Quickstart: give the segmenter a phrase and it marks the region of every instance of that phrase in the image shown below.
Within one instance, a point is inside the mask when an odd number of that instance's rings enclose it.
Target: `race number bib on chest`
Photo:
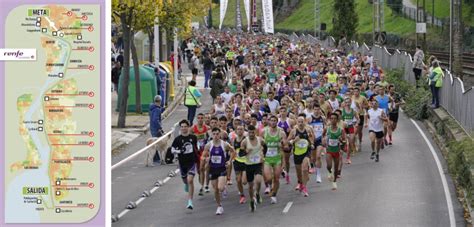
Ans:
[[[260,155],[254,155],[250,157],[250,161],[253,163],[260,163],[261,158]]]
[[[267,148],[267,151],[266,156],[269,157],[273,157],[277,156],[278,152],[278,148],[274,147],[269,148],[271,147]]]
[[[222,162],[222,156],[211,156],[211,162],[215,164],[221,164]]]
[[[300,139],[296,144],[297,147],[300,148],[307,148],[309,144],[309,142],[305,139]]]
[[[329,139],[328,144],[330,146],[335,147],[333,146],[338,146],[339,144],[339,140],[337,139]]]
[[[323,132],[323,128],[324,128],[322,124],[314,124],[313,127],[316,137],[317,138],[321,137]]]

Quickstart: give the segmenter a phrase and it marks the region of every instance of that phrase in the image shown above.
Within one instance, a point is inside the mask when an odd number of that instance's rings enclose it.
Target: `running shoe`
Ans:
[[[191,209],[193,209],[193,205],[192,200],[188,200],[188,202],[187,209],[193,210]]]
[[[384,142],[382,142],[381,145],[381,149],[384,149]]]
[[[271,204],[276,204],[277,202],[277,198],[274,196],[272,196],[271,199]]]
[[[373,152],[372,153],[370,157],[370,159],[374,159],[375,158],[375,154],[377,153]]]
[[[321,174],[319,173],[317,174],[316,175],[316,181],[317,183],[321,183],[322,182],[321,178]]]
[[[224,189],[222,193],[223,199],[227,198],[228,194],[227,192],[227,188],[225,186]]]
[[[393,145],[393,141],[389,141],[388,145],[391,146]]]
[[[216,215],[220,215],[223,214],[224,210],[222,206],[218,206],[217,210],[216,211]]]
[[[253,212],[256,210],[256,202],[255,204],[254,200],[250,200],[250,211]]]
[[[379,154],[377,154],[375,160],[375,162],[379,162]]]
[[[302,185],[299,183],[298,183],[295,188],[295,191],[299,191],[297,190],[301,191],[302,189]]]
[[[184,190],[187,194],[189,191],[189,185],[188,184],[184,184]]]
[[[227,185],[232,185],[233,184],[231,180],[228,180],[227,183]]]
[[[309,196],[306,186],[302,185],[302,193],[304,197],[308,197]]]
[[[285,178],[286,176],[286,172],[284,169],[281,173],[282,178]]]
[[[209,193],[210,191],[209,187],[207,184],[204,189],[206,193]]]
[[[205,195],[203,193],[203,189],[202,187],[199,191],[198,195],[201,196]]]
[[[332,184],[332,190],[337,190],[337,184],[338,183],[334,182]]]
[[[349,158],[346,159],[346,164],[351,164],[351,159]]]
[[[316,171],[315,167],[313,167],[309,169],[309,173],[312,174],[316,172]]]
[[[331,173],[329,173],[327,178],[328,178],[329,181],[333,181],[333,174]]]
[[[265,192],[264,192],[266,195],[270,193],[271,190],[270,187],[266,187]]]
[[[240,204],[244,204],[246,202],[246,198],[243,194],[242,196],[241,194],[239,202]]]
[[[384,145],[387,146],[388,145],[388,141],[385,137],[384,139]]]
[[[256,202],[259,204],[261,204],[263,201],[262,197],[258,194],[256,194]]]
[[[290,184],[290,179],[289,174],[286,174],[285,178],[286,180],[286,184]]]

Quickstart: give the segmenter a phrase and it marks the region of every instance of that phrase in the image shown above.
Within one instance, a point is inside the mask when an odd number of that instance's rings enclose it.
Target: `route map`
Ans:
[[[2,55],[13,58],[5,61],[5,84],[4,88],[5,116],[5,152],[4,169],[5,223],[81,223],[92,219],[98,213],[101,199],[101,151],[100,130],[101,123],[100,102],[101,98],[100,33],[100,4],[94,4],[48,4],[24,4],[11,10],[5,20],[5,48]]]

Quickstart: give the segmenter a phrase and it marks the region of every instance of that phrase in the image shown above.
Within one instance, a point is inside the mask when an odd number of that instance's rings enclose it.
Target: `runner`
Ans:
[[[387,120],[384,110],[378,107],[378,102],[374,97],[371,101],[371,107],[368,111],[368,115],[366,115],[365,123],[365,127],[369,129],[369,135],[371,142],[372,153],[370,158],[376,160],[374,161],[379,162],[379,152],[383,142],[384,135],[383,130],[384,130],[383,126],[383,122]]]
[[[234,149],[226,142],[220,139],[221,129],[217,128],[213,128],[212,131],[213,139],[206,145],[204,150],[202,159],[208,162],[210,167],[209,176],[211,183],[213,187],[215,198],[217,205],[216,215],[221,215],[224,211],[223,207],[221,203],[221,193],[224,193],[225,198],[225,192],[226,168],[230,163],[230,161],[227,161],[226,152],[229,152],[230,156],[229,160],[233,160],[235,155]]]
[[[281,148],[287,147],[286,136],[282,129],[277,127],[278,118],[276,116],[272,115],[269,120],[270,124],[264,130],[263,136],[267,149],[265,156],[264,171],[264,178],[266,186],[265,194],[269,194],[271,189],[271,203],[273,204],[277,203],[277,197],[276,197],[279,187],[279,179],[281,172],[281,162],[282,158],[281,153]]]
[[[326,129],[325,126],[325,118],[322,113],[319,104],[316,104],[313,108],[313,113],[310,113],[309,117],[306,119],[309,119],[309,123],[313,129],[315,137],[315,142],[314,147],[316,148],[312,150],[311,155],[311,163],[316,165],[315,166],[315,171],[310,171],[312,172],[316,172],[316,181],[317,183],[321,183],[321,170],[320,172],[321,166],[321,154],[324,150],[324,146],[322,144],[322,138]]]
[[[385,87],[378,85],[375,86],[378,88],[378,94],[376,97],[378,104],[380,109],[383,109],[386,116],[387,116],[390,111],[391,106],[393,106],[393,101],[391,97],[385,94]],[[383,142],[384,142],[381,147],[383,149],[388,143],[386,136],[387,136],[388,127],[388,123],[389,122],[385,121],[383,123],[383,131],[384,135]]]
[[[389,121],[388,136],[389,141],[388,145],[392,145],[393,143],[393,135],[392,135],[395,130],[396,129],[399,115],[399,110],[400,106],[404,104],[404,102],[399,94],[395,92],[395,87],[392,83],[388,88],[389,88],[389,94],[392,99],[393,100],[391,109],[389,113]]]
[[[337,177],[340,173],[339,165],[341,156],[340,150],[340,146],[343,140],[344,142],[346,138],[345,132],[342,127],[338,126],[339,118],[338,113],[330,113],[330,125],[327,130],[325,138],[322,140],[327,147],[327,153],[326,157],[327,169],[329,173],[328,175],[328,179],[333,182],[332,185],[332,190],[337,190]],[[333,167],[334,165],[334,171]]]
[[[292,128],[292,121],[290,121],[287,117],[288,112],[287,111],[285,106],[281,106],[279,109],[279,119],[277,125],[280,129],[281,127],[287,136],[290,132]],[[291,154],[291,148],[286,148],[288,149],[283,149],[284,153],[283,154],[283,159],[284,169],[282,172],[282,176],[285,177],[286,183],[286,184],[290,184],[289,169],[290,171],[290,161],[289,161]]]
[[[203,196],[203,192],[204,184],[205,180],[208,178],[206,174],[206,167],[205,162],[200,162],[201,157],[205,147],[207,139],[207,135],[209,128],[209,126],[205,125],[204,122],[204,114],[200,113],[197,116],[197,124],[193,125],[191,132],[191,133],[197,137],[198,158],[196,162],[197,162],[198,171],[199,175],[199,182],[201,185],[201,187],[199,191],[199,196]]]
[[[353,102],[354,103],[350,105],[358,112],[359,116],[359,122],[357,126],[357,131],[359,145],[358,143],[358,151],[361,151],[361,147],[363,135],[364,119],[365,121],[366,110],[368,107],[368,103],[366,97],[361,95],[360,89],[357,85],[353,90],[353,99],[352,97]]]
[[[246,173],[247,179],[249,186],[250,208],[251,212],[254,212],[256,208],[256,203],[262,203],[262,197],[260,196],[260,192],[262,177],[262,163],[264,160],[264,156],[263,152],[265,144],[261,138],[256,136],[256,128],[250,125],[248,128],[248,137],[243,140],[240,147],[241,151],[246,152]],[[254,192],[254,184],[256,187]],[[253,183],[255,179],[255,184]]]
[[[309,179],[308,173],[310,164],[310,150],[314,148],[314,138],[313,131],[305,122],[305,115],[301,114],[297,119],[297,125],[290,133],[289,138],[290,144],[294,144],[293,153],[294,151],[294,159],[295,167],[297,175],[298,183],[295,189],[300,191],[305,197],[309,196],[306,186]]]
[[[355,126],[359,120],[359,115],[358,115],[356,110],[353,109],[352,104],[354,104],[351,99],[350,96],[347,96],[344,101],[344,106],[342,110],[342,119],[345,123],[345,125],[344,129],[346,134],[348,138],[348,146],[346,150],[347,152],[346,164],[351,164],[351,160],[350,157],[352,152],[355,152]]]
[[[239,125],[236,127],[236,131],[231,133],[231,143],[233,146],[235,150],[236,155],[233,164],[236,177],[238,191],[240,196],[240,201],[239,199],[240,204],[245,204],[246,200],[245,194],[243,190],[243,185],[247,183],[245,168],[246,170],[246,153],[240,149],[241,143],[246,137],[245,134],[244,127],[243,125]]]
[[[198,152],[197,143],[197,137],[194,135],[190,135],[189,130],[190,123],[186,120],[179,121],[180,131],[180,135],[173,140],[172,147],[172,153],[178,155],[178,162],[182,180],[183,180],[185,193],[188,193],[188,199],[187,208],[193,210],[193,198],[194,186],[193,182],[197,167],[197,156]]]

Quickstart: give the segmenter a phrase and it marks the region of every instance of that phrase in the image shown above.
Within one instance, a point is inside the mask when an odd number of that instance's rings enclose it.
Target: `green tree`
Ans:
[[[355,5],[355,0],[335,0],[333,6],[334,17],[333,20],[333,28],[331,32],[334,37],[338,38],[344,35],[349,41],[353,38],[356,33],[356,29],[358,25],[358,16],[355,11],[356,3]]]

